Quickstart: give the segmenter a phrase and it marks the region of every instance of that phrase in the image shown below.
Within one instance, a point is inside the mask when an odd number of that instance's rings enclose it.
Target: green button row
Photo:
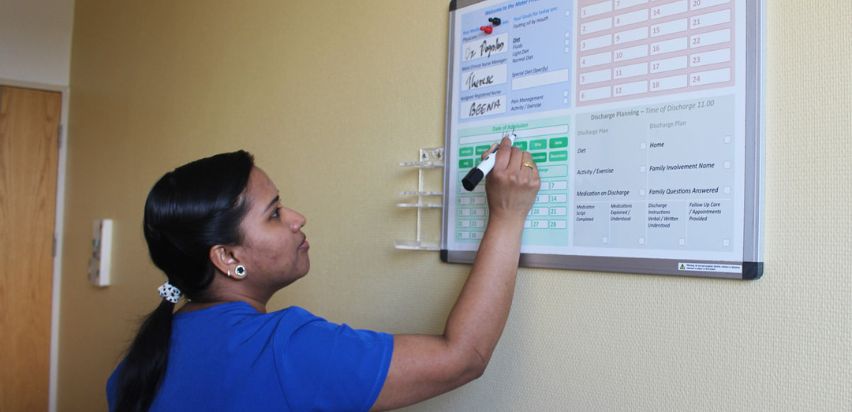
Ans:
[[[548,139],[540,139],[528,141],[517,141],[512,145],[522,150],[543,150],[548,148],[548,142],[551,149],[562,148],[567,148],[568,144],[568,137],[559,137]],[[459,153],[460,157],[480,156],[490,148],[490,145],[482,145],[474,147],[464,147],[460,148]],[[551,155],[551,161],[567,160],[567,152],[557,152]],[[534,155],[534,159],[541,158],[546,155],[543,153],[538,155],[538,158]]]
[[[555,151],[549,153],[549,161],[553,162],[562,161],[566,161],[568,158],[568,151]],[[537,163],[543,163],[548,161],[548,152],[537,152],[532,154],[532,159]],[[459,163],[459,168],[470,168],[474,166],[474,159],[469,158],[467,159],[460,159],[458,165]]]
[[[551,149],[560,148],[566,148],[568,145],[568,137],[558,137],[556,138],[552,138],[548,140],[546,139],[539,139],[530,141],[529,146],[530,150],[540,150],[548,148],[548,142]]]

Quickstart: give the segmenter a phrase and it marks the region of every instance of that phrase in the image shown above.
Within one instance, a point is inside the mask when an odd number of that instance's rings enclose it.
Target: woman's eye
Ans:
[[[271,218],[276,219],[280,219],[280,207],[276,207],[271,215]]]

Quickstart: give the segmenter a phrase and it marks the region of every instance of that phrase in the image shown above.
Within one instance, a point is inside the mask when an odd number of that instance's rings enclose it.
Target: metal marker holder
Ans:
[[[420,148],[418,161],[399,162],[399,166],[403,168],[416,168],[418,175],[418,185],[416,191],[403,191],[399,195],[414,201],[397,203],[398,208],[416,209],[416,231],[414,240],[395,240],[395,248],[401,250],[413,250],[436,251],[440,250],[440,239],[435,242],[428,242],[421,239],[422,216],[423,209],[443,209],[442,193],[442,189],[435,191],[426,190],[424,186],[424,169],[445,169],[444,147],[435,148]]]

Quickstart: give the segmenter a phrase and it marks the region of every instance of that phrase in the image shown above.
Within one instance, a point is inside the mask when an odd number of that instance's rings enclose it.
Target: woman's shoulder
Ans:
[[[284,317],[291,318],[318,319],[319,318],[300,306],[292,306],[273,311],[266,313],[260,312],[248,303],[241,301],[233,301],[188,311],[179,311],[175,313],[175,319],[182,321],[231,318],[280,318]]]
[[[219,304],[202,309],[176,314],[173,329],[173,339],[179,342],[192,342],[211,339],[241,340],[250,337],[259,338],[263,335],[287,333],[288,334],[299,329],[305,325],[325,321],[303,308],[296,306],[288,307],[266,313],[260,312],[248,303],[238,301]]]

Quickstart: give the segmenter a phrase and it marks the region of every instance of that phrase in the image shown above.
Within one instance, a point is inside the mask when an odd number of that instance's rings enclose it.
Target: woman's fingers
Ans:
[[[488,155],[494,151],[494,150],[498,145],[498,143],[493,143],[490,148],[481,154],[481,160],[484,160]]]
[[[500,146],[496,154],[495,163],[493,169],[497,171],[505,169],[509,163],[509,159],[511,156],[511,141],[508,137],[504,137],[501,141]]]

